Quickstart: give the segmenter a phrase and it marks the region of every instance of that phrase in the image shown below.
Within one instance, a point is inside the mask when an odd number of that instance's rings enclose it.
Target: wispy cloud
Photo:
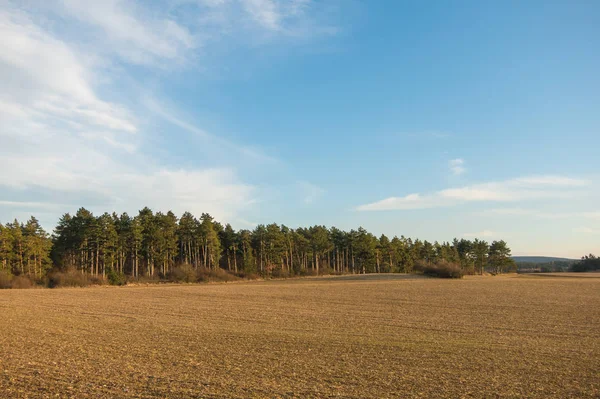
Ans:
[[[449,161],[449,168],[453,175],[458,176],[463,174],[466,172],[465,161],[461,158],[456,158],[458,159],[453,159]]]
[[[25,179],[39,166],[43,171],[47,166],[68,163],[69,158],[76,157],[77,150],[65,157],[63,150],[67,148],[69,142],[80,141],[85,143],[100,137],[105,144],[131,151],[136,147],[138,128],[136,119],[128,108],[120,104],[100,99],[92,83],[96,77],[90,66],[85,63],[85,57],[47,31],[37,25],[24,13],[15,8],[0,9],[0,67],[0,73],[4,77],[0,94],[0,137],[4,138],[0,151],[0,164],[4,164],[1,170],[8,171],[18,166],[20,173],[0,173],[0,184],[14,184],[21,176]],[[18,161],[9,166],[12,159],[34,159],[31,164]]]
[[[274,30],[279,30],[282,16],[278,6],[276,2],[271,0],[241,0],[247,12],[260,24],[266,28]]]
[[[543,219],[559,219],[580,218],[592,220],[600,220],[600,211],[583,211],[575,212],[553,211],[555,212],[548,211],[544,211],[528,208],[493,208],[495,209],[490,209],[479,212],[479,214],[486,215],[518,216],[528,216]]]
[[[0,71],[4,77],[3,89],[0,95],[0,115],[2,116],[3,128],[0,134],[22,134],[23,126],[15,126],[14,122],[23,122],[33,127],[68,125],[80,132],[92,128],[102,128],[121,133],[133,133],[137,131],[136,122],[126,107],[99,99],[91,83],[95,76],[82,59],[84,58],[65,43],[34,24],[28,16],[16,10],[0,10],[0,35],[3,39],[0,43]]]
[[[255,147],[240,144],[212,134],[183,119],[183,118],[175,114],[175,112],[163,104],[159,103],[157,99],[147,96],[142,101],[145,107],[155,115],[193,135],[205,141],[213,149],[217,147],[233,152],[237,157],[242,156],[253,161],[273,163],[278,160]]]
[[[319,20],[318,16],[313,13],[318,3],[312,0],[290,0],[286,1],[276,0],[238,0],[248,15],[261,27],[268,31],[289,36],[302,36],[331,35],[339,32],[339,28],[335,26]]]
[[[499,182],[493,182],[478,184],[456,188],[451,188],[424,195],[416,193],[401,197],[393,197],[356,207],[360,211],[397,210],[420,209],[451,206],[469,202],[512,202],[548,198],[569,198],[576,189],[585,187],[589,184],[588,180],[559,176],[544,175],[518,178]]]
[[[186,27],[179,24],[166,14],[166,10],[162,13],[152,12],[134,2],[118,0],[86,1],[75,0],[63,0],[61,4],[68,13],[91,27],[96,29],[102,43],[107,44],[128,62],[138,64],[151,64],[163,59],[171,61],[182,61],[186,56],[189,50],[198,46],[197,41]]]
[[[241,209],[253,203],[257,194],[255,187],[242,181],[237,170],[227,162],[219,162],[219,167],[169,164],[140,150],[151,135],[148,119],[162,119],[188,133],[203,138],[203,151],[214,153],[229,152],[236,157],[253,161],[272,161],[272,157],[253,147],[209,133],[158,102],[146,102],[147,95],[136,81],[137,75],[152,71],[163,75],[166,68],[201,68],[199,53],[206,46],[222,44],[222,39],[250,29],[263,29],[273,35],[294,35],[297,28],[314,24],[313,11],[319,6],[310,1],[192,0],[172,0],[168,4],[127,0],[86,1],[82,0],[47,1],[37,4],[5,0],[0,0],[0,154],[0,189],[3,194],[0,211],[19,209],[34,213],[45,211],[54,215],[73,210],[71,203],[88,206],[96,211],[119,210],[134,212],[145,204],[161,210],[208,212],[219,218],[231,218]],[[212,25],[202,18],[208,9],[223,16]],[[40,202],[23,201],[24,198],[37,198],[41,195],[56,201]],[[127,96],[117,96],[123,82],[128,84]],[[246,20],[253,20],[251,28],[244,26]],[[208,59],[210,52],[201,55]]]
[[[164,167],[136,152],[136,139],[140,132],[135,119],[126,107],[100,99],[92,83],[94,72],[82,61],[84,57],[62,41],[32,22],[28,16],[16,10],[5,9],[0,11],[0,42],[0,70],[5,78],[0,96],[0,134],[3,144],[0,150],[0,182],[5,198],[12,193],[26,194],[41,190],[58,193],[65,197],[82,196],[93,197],[98,210],[122,209],[131,212],[146,204],[158,209],[209,211],[219,217],[229,217],[252,200],[253,188],[239,181],[234,171],[225,169],[195,169],[183,170]],[[66,206],[40,204],[6,200],[1,205],[15,208],[71,210]],[[122,157],[119,149],[129,153],[129,157]]]

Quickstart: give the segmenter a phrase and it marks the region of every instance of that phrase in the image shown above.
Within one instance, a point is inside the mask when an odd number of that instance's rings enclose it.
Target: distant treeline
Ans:
[[[497,273],[516,269],[510,255],[510,249],[504,241],[487,242],[482,240],[455,239],[451,242],[438,242],[400,237],[375,236],[364,229],[343,231],[335,227],[316,226],[293,229],[279,224],[259,225],[252,230],[234,230],[229,224],[223,225],[204,212],[198,219],[186,211],[179,219],[173,212],[154,212],[146,207],[133,217],[127,214],[105,213],[97,217],[82,207],[74,215],[66,214],[61,217],[51,236],[42,229],[36,218],[32,217],[24,224],[17,221],[0,226],[0,270],[13,276],[27,276],[41,283],[57,272],[76,271],[82,275],[119,281],[147,278],[171,280],[180,275],[182,270],[222,270],[239,275],[281,276],[354,273],[404,272],[420,272],[434,274],[445,268],[452,268],[448,275],[482,273],[486,270]]]
[[[581,258],[581,261],[571,266],[571,271],[577,272],[600,271],[600,258],[592,254],[590,254]]]
[[[540,262],[536,262],[516,261],[518,272],[524,273],[535,272],[565,272],[569,270],[576,261],[558,261]]]
[[[581,260],[566,260],[543,262],[539,262],[517,261],[516,264],[518,273],[533,273],[562,272],[572,271],[573,272],[584,272],[600,270],[600,259],[592,254],[581,257]]]

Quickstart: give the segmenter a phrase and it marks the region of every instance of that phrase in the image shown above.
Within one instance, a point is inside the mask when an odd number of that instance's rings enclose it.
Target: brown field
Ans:
[[[561,277],[590,278],[600,278],[600,272],[594,271],[592,272],[573,272],[539,273],[530,273],[524,274],[521,276],[538,277]]]
[[[24,397],[125,398],[331,398],[465,397],[482,398],[591,398],[600,396],[600,278],[471,277],[460,280],[415,279],[374,276],[361,278],[329,278],[199,285],[108,288],[9,290],[0,291],[0,398]]]

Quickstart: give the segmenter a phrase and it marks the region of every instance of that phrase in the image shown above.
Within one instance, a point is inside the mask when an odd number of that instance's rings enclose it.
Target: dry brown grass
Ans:
[[[419,279],[309,279],[205,285],[77,288],[53,290],[4,290],[0,292],[0,397],[242,398],[327,398],[465,397],[480,398],[591,398],[600,396],[600,337],[600,279],[581,278],[537,278],[516,276],[508,277],[467,277],[461,280]]]

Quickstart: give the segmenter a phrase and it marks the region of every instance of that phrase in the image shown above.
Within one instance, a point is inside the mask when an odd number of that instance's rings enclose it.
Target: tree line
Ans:
[[[593,253],[582,257],[580,261],[576,263],[571,266],[570,270],[574,272],[583,272],[600,271],[600,257],[596,257]]]
[[[385,235],[377,237],[363,228],[347,231],[318,225],[293,229],[279,224],[258,225],[252,230],[235,230],[228,224],[222,225],[205,212],[198,219],[188,211],[178,218],[173,212],[154,212],[146,206],[134,217],[127,214],[106,213],[96,216],[83,207],[73,215],[67,213],[61,217],[51,236],[45,232],[33,216],[25,223],[14,222],[0,225],[0,266],[5,272],[42,279],[49,270],[75,270],[91,276],[105,276],[109,273],[117,273],[134,279],[149,275],[167,279],[174,268],[184,266],[196,269],[223,269],[235,274],[257,274],[265,276],[281,276],[338,273],[357,273],[414,272],[421,265],[431,265],[442,261],[457,265],[464,274],[483,273],[485,269],[498,273],[514,268],[507,242],[458,239],[442,243],[396,236],[391,239]]]

